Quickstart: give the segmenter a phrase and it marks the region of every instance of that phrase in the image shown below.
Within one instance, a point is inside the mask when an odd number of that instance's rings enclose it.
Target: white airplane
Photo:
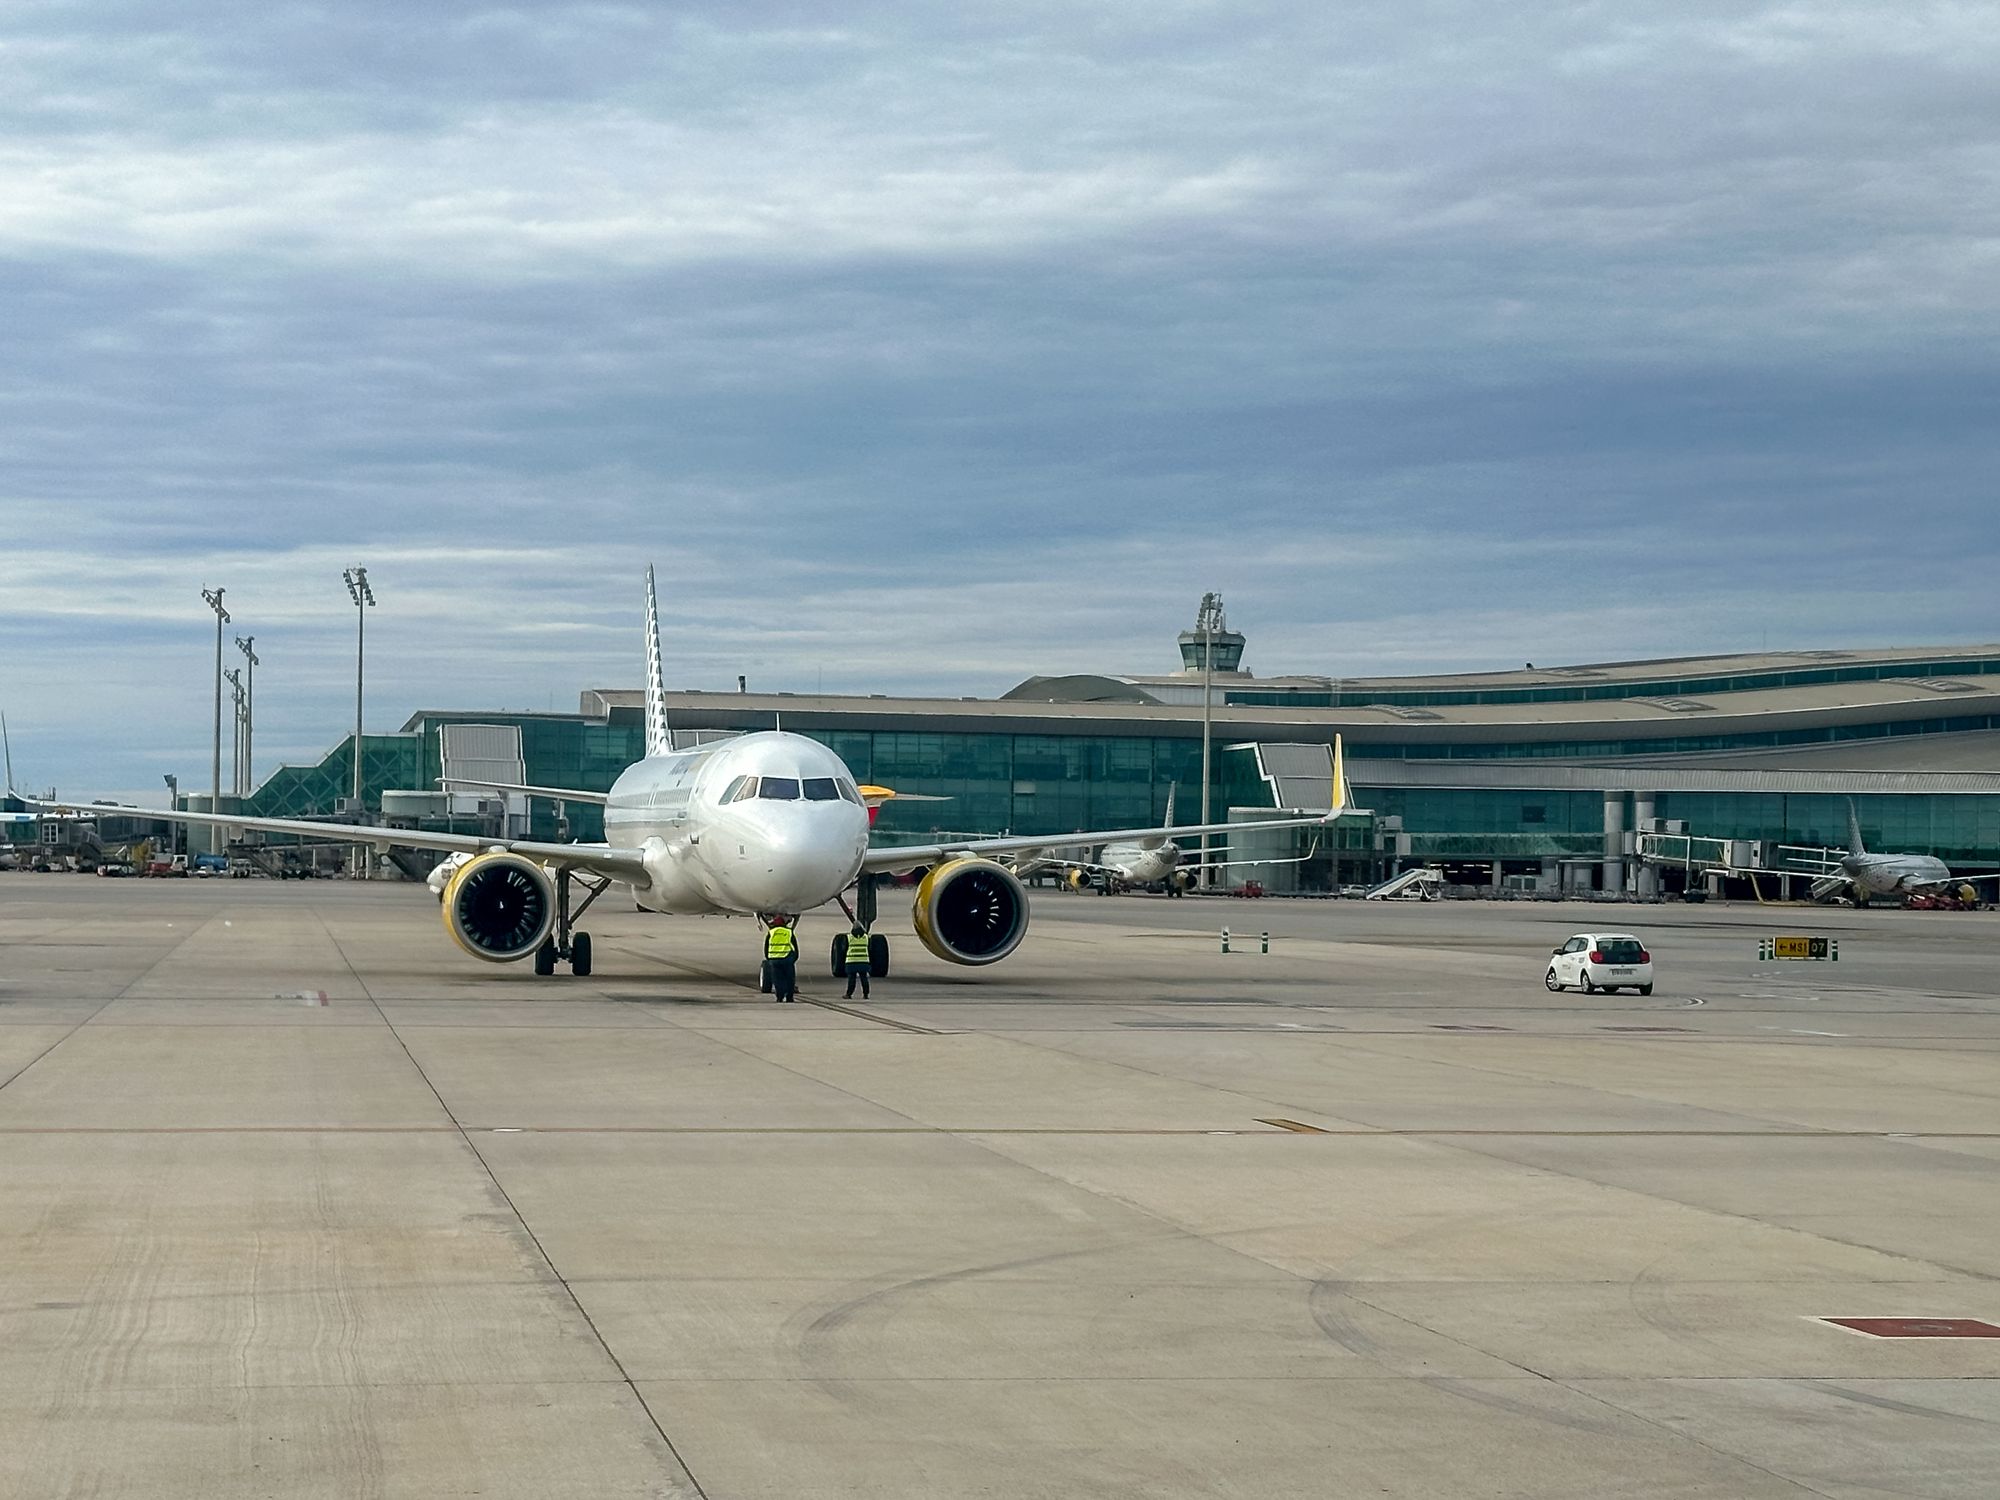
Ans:
[[[441,903],[446,930],[465,952],[491,963],[533,959],[536,973],[549,974],[565,959],[579,976],[591,972],[590,937],[575,926],[597,897],[614,884],[628,887],[638,905],[664,914],[753,914],[765,921],[834,903],[866,925],[875,919],[876,876],[927,869],[914,894],[914,923],[918,938],[937,958],[978,967],[1007,958],[1023,940],[1030,915],[1025,887],[996,857],[1048,845],[1046,836],[963,840],[879,849],[869,848],[871,810],[841,757],[815,740],[784,732],[757,732],[676,752],[668,723],[653,572],[647,571],[646,757],[620,773],[607,794],[541,788],[545,793],[604,805],[605,843],[542,842],[337,823],[172,811],[163,816],[186,822],[389,847],[425,848],[467,857],[446,878]],[[1082,835],[1093,844],[1328,823],[1337,813],[1202,827],[1117,830]],[[887,941],[877,935],[877,970],[887,970]],[[573,884],[589,893],[573,904]],[[158,819],[157,809],[128,809]]]
[[[1864,907],[1872,897],[1907,898],[1914,895],[1948,895],[1969,901],[1977,896],[1974,882],[2000,878],[1992,876],[1956,877],[1945,862],[1931,855],[1871,853],[1865,849],[1855,806],[1849,799],[1849,850],[1836,861],[1829,861],[1826,872],[1813,880],[1810,892],[1816,901],[1849,901]]]
[[[1198,848],[1193,859],[1172,835],[1173,827],[1176,788],[1171,786],[1164,816],[1170,834],[1107,843],[1095,859],[1063,860],[1065,881],[1077,890],[1093,883],[1102,894],[1129,888],[1159,887],[1169,896],[1182,896],[1201,870],[1234,865],[1267,865],[1303,863],[1313,857],[1317,844],[1304,855],[1292,857],[1250,857],[1223,847],[1210,847],[1204,860]],[[1330,816],[1337,816],[1348,803],[1340,743],[1336,737],[1334,772],[1334,807]]]

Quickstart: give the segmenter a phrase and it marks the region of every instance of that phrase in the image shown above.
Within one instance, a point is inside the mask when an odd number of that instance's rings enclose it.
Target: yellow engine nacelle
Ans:
[[[493,852],[475,856],[453,874],[442,895],[443,921],[454,941],[470,955],[488,962],[512,962],[532,955],[550,935],[557,915],[554,882],[541,865],[515,853]]]
[[[1088,879],[1088,872],[1080,868],[1072,867],[1065,874],[1064,879],[1073,891],[1080,891],[1084,889]]]
[[[931,953],[951,963],[975,966],[990,964],[1007,957],[1019,944],[1028,926],[1028,900],[1025,888],[1012,872],[990,860],[964,857],[935,866],[925,876],[916,890],[913,917],[917,937]]]

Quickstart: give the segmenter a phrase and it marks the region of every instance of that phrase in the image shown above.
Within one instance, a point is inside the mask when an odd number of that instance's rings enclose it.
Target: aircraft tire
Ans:
[[[545,939],[534,954],[534,971],[538,976],[545,977],[553,975],[558,960],[553,939]]]
[[[869,938],[869,964],[871,978],[886,978],[890,971],[890,952],[888,939],[882,934],[871,934]]]
[[[592,948],[590,936],[586,933],[578,932],[573,935],[571,945],[571,964],[572,972],[575,977],[588,977],[592,970]]]
[[[765,994],[773,994],[773,984],[771,979],[769,959],[760,962],[760,975],[759,992]]]
[[[847,934],[837,933],[832,937],[830,952],[830,976],[836,979],[844,977],[845,965],[845,949]]]

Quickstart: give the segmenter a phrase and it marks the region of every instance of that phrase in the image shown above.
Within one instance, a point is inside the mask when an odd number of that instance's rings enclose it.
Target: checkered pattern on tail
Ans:
[[[647,611],[646,630],[647,673],[645,695],[646,751],[647,757],[664,756],[672,751],[671,731],[667,716],[654,568],[649,565],[646,574]]]

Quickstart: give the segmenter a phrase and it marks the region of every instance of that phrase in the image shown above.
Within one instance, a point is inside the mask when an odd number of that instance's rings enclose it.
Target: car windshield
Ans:
[[[808,778],[803,783],[805,798],[809,800],[831,801],[841,799],[834,778]]]
[[[1640,963],[1644,950],[1637,939],[1629,937],[1607,937],[1598,942],[1598,951],[1602,953],[1604,962],[1614,964]]]
[[[765,800],[800,800],[800,784],[797,779],[791,778],[763,777],[759,784],[758,798]]]

